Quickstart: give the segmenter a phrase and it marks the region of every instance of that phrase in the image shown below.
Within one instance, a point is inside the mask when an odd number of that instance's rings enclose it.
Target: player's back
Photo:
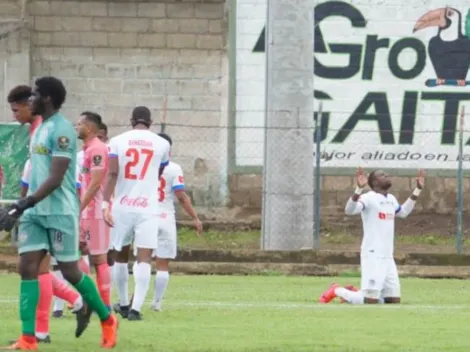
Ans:
[[[160,208],[162,213],[175,213],[175,191],[179,190],[184,189],[184,181],[182,169],[180,165],[176,163],[170,161],[167,167],[165,167],[164,171],[160,180],[159,196]]]
[[[168,163],[170,146],[168,142],[150,130],[143,130],[135,129],[112,138],[109,144],[110,158],[118,158],[119,170],[115,191],[113,205],[113,210],[119,210],[130,212],[156,214],[158,209],[159,168],[163,164]]]
[[[33,194],[46,180],[50,174],[51,165],[53,157],[62,157],[70,160],[68,167],[61,184],[54,192],[40,202],[33,208],[27,210],[27,212],[37,215],[67,215],[78,214],[79,208],[76,187],[76,168],[77,138],[75,129],[72,123],[64,118],[61,114],[57,113],[46,120],[38,127],[32,138],[30,145],[30,152],[31,170],[28,194]]]

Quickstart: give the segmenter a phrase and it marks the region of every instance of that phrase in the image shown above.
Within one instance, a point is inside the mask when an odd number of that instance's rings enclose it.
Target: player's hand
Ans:
[[[203,228],[202,223],[198,218],[194,220],[194,224],[196,231],[197,236],[201,236],[203,231]]]
[[[106,208],[108,209],[104,209],[103,212],[104,219],[106,223],[109,227],[114,227],[114,222],[113,218],[111,214],[110,208]]]
[[[361,188],[364,188],[367,184],[368,178],[362,167],[359,167],[356,173],[356,178],[357,186]]]
[[[8,210],[10,215],[16,218],[18,218],[22,215],[24,211],[34,206],[35,205],[35,201],[31,196],[27,196],[29,197],[22,198],[17,201],[10,206]]]
[[[416,187],[419,189],[423,189],[425,180],[424,179],[424,171],[421,169],[419,169],[417,178],[416,179]]]
[[[13,209],[12,206],[5,208],[0,208],[0,231],[7,231],[7,232],[11,231],[16,224],[17,220],[17,218],[16,217],[9,214],[9,212]]]
[[[82,255],[87,255],[89,254],[89,250],[87,246],[87,243],[85,242],[80,242],[79,245],[79,249]]]

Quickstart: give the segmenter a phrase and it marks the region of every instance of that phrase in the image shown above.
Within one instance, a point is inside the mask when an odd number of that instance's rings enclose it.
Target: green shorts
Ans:
[[[76,261],[80,258],[79,249],[79,225],[78,216],[70,215],[55,215],[45,216],[24,214],[20,219],[18,234],[18,248],[19,254],[42,250],[47,250],[59,262],[71,262]]]

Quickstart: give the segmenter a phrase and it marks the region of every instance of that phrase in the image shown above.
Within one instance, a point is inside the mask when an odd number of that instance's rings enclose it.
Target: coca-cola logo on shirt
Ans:
[[[379,212],[378,215],[379,219],[382,220],[393,220],[395,216],[393,213],[391,213]]]
[[[142,197],[131,198],[127,196],[125,196],[121,198],[120,204],[132,207],[141,208],[147,208],[149,205],[148,198]]]

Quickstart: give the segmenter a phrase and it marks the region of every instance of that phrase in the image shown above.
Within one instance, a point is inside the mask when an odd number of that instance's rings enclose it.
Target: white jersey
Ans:
[[[161,213],[175,213],[175,208],[174,204],[175,200],[175,192],[179,190],[183,190],[185,189],[183,172],[181,166],[173,162],[169,162],[169,165],[165,167],[164,171],[160,179],[160,186],[158,191],[160,206]]]
[[[384,195],[373,191],[370,191],[360,196],[359,202],[363,204],[363,210],[361,214],[363,225],[363,237],[361,249],[361,254],[365,256],[373,256],[387,258],[393,258],[394,246],[394,240],[395,218],[396,214],[401,211],[401,207],[396,198],[391,194]]]
[[[77,168],[79,171],[80,172],[82,171],[84,158],[84,152],[82,149],[81,151],[77,153],[76,164],[77,162]]]
[[[25,164],[21,178],[21,185],[24,187],[29,187],[30,176],[31,172],[31,166],[30,159],[28,159]],[[81,188],[81,183],[79,170],[77,168],[76,173],[76,186],[78,189]]]
[[[111,139],[109,143],[109,158],[118,158],[119,168],[118,177],[114,193],[113,210],[135,213],[157,214],[159,207],[158,201],[159,175],[159,167],[169,164],[170,143],[150,130],[141,130],[135,129],[130,131],[123,133]]]

